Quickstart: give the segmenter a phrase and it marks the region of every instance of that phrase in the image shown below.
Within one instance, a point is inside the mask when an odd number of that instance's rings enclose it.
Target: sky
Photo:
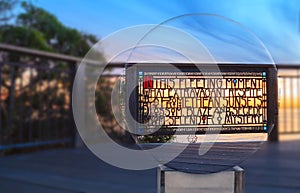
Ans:
[[[158,24],[168,19],[182,14],[201,13],[217,14],[233,20],[241,24],[253,32],[259,37],[269,50],[277,63],[300,63],[300,24],[299,20],[300,14],[300,0],[218,0],[190,0],[186,1],[178,0],[97,0],[92,1],[74,0],[31,0],[32,3],[47,10],[57,16],[60,21],[68,26],[73,27],[85,32],[93,34],[100,38],[104,38],[110,34],[119,30],[136,25],[149,24]]]

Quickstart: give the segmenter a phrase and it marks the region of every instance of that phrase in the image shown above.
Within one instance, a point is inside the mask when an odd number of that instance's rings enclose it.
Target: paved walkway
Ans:
[[[3,157],[0,158],[0,192],[4,193],[97,193],[156,193],[156,170],[140,171],[129,171],[113,167],[99,160],[85,148],[77,149],[62,149],[39,152],[29,154]],[[246,171],[246,185],[247,193],[300,193],[300,141],[295,142],[266,143],[262,149],[241,165]]]

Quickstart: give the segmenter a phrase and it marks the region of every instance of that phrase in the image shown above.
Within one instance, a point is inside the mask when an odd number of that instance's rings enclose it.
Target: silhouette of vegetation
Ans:
[[[16,5],[19,1],[17,0],[0,0],[0,24],[3,23],[7,22],[8,21],[13,18],[14,15],[13,15],[12,11]]]
[[[84,33],[72,28],[68,27],[64,25],[52,14],[41,8],[36,7],[29,3],[25,2],[21,2],[21,6],[24,11],[17,15],[14,23],[10,24],[2,23],[0,31],[0,42],[42,50],[54,52],[64,54],[83,57],[87,52],[90,48],[91,45],[95,44],[98,40],[96,36],[89,34]],[[3,0],[2,0],[0,4],[0,11],[1,9],[1,4],[5,4]],[[11,1],[7,1],[8,5]]]
[[[71,128],[70,93],[75,64],[43,58],[10,52],[0,52],[0,93],[1,97],[0,104],[0,145],[4,145],[62,139],[71,136],[74,128]],[[0,0],[0,43],[4,43],[51,52],[75,56],[82,57],[87,53],[91,45],[95,44],[98,40],[96,36],[84,33],[64,25],[52,14],[45,10],[29,3],[9,0]],[[23,10],[17,15],[13,15],[14,7],[19,4]]]

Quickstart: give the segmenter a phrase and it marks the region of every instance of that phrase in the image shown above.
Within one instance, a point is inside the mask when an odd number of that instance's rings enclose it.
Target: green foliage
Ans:
[[[33,133],[31,137],[34,142],[38,128],[45,128],[49,136],[58,129],[67,131],[67,123],[70,118],[69,108],[70,102],[70,90],[71,81],[69,71],[70,64],[66,62],[52,60],[45,58],[38,58],[34,56],[15,53],[2,53],[1,58],[5,61],[16,62],[16,65],[6,64],[2,67],[2,73],[0,81],[1,88],[6,91],[8,96],[13,96],[13,101],[8,97],[1,101],[2,120],[4,120],[0,126],[4,131],[3,138],[8,142],[11,137],[16,144],[19,138],[14,136],[24,135],[27,140],[29,137],[29,133]],[[91,45],[95,44],[98,40],[94,35],[84,33],[64,25],[54,15],[43,9],[22,1],[21,5],[23,12],[19,13],[13,21],[7,22],[12,16],[8,18],[6,14],[1,14],[5,11],[10,13],[13,8],[16,1],[10,0],[0,0],[0,43],[5,43],[35,49],[82,57],[89,51]],[[111,111],[108,107],[109,91],[108,87],[110,87],[109,81],[96,91],[96,105],[101,108],[98,113],[103,115],[103,119],[107,120],[107,128],[111,131],[119,125],[109,120],[112,115]],[[93,52],[96,60],[103,60],[102,56],[97,52]],[[27,67],[18,64],[29,64],[31,67]],[[20,124],[24,129],[20,135]],[[20,84],[21,79],[23,83],[21,87]],[[1,23],[2,19],[6,21]],[[8,123],[11,118],[11,124]]]
[[[46,42],[46,40],[44,34],[37,30],[24,27],[20,26],[7,25],[2,27],[0,30],[0,37],[1,37],[0,41],[8,44],[12,44],[25,47],[25,46],[30,48],[37,49],[41,50],[52,51],[52,49]]]
[[[56,16],[41,8],[36,7],[30,3],[22,2],[21,6],[25,12],[21,13],[16,17],[15,24],[11,25],[2,25],[0,29],[0,42],[47,51],[55,52],[64,54],[83,57],[87,53],[90,48],[90,44],[94,44],[98,41],[95,35],[88,34],[84,33],[72,28],[63,25],[56,17]],[[0,11],[1,9],[1,2],[9,2],[9,0],[0,0]]]
[[[172,135],[147,135],[140,137],[139,140],[141,143],[165,143],[170,142],[170,140],[174,139],[174,136]]]
[[[0,0],[0,26],[3,23],[8,21],[13,18],[13,15],[11,11],[13,10],[15,6],[18,2],[18,0]]]
[[[19,25],[29,27],[40,31],[44,33],[47,40],[53,38],[56,34],[58,32],[63,28],[65,28],[61,22],[52,14],[41,8],[38,8],[32,5],[25,2],[22,2],[21,6],[25,11],[25,12],[18,15],[17,18],[16,23]]]

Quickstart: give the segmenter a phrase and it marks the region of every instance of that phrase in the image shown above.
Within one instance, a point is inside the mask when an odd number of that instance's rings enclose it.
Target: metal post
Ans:
[[[37,95],[38,104],[37,108],[38,116],[41,117],[43,116],[42,111],[43,105],[41,95],[42,95],[41,91],[42,92],[41,86],[42,82],[42,70],[41,70],[37,68],[37,83],[36,87]],[[42,131],[46,128],[42,128],[42,121],[40,117],[37,121],[38,135],[38,141],[42,141],[43,139],[43,133]]]
[[[31,116],[32,118],[33,109],[32,105],[31,106],[30,104],[29,112],[29,116],[30,116],[28,120],[29,124],[28,137],[28,141],[31,142],[33,137],[33,126]],[[31,92],[33,89],[33,68],[31,65],[30,69],[29,88]],[[31,105],[33,102],[33,97],[30,97],[30,101]]]
[[[11,137],[13,132],[14,127],[13,126],[13,121],[15,102],[15,70],[15,66],[11,66],[10,79],[11,83],[9,93],[9,98],[8,103],[9,101],[8,108],[9,106],[8,119],[8,123],[6,129],[8,129],[7,133],[6,133],[8,136],[8,141],[11,145],[13,142],[13,138]]]
[[[21,70],[21,72],[19,86],[19,93],[20,97],[18,103],[19,115],[18,126],[20,130],[19,133],[19,142],[23,142],[24,140],[24,136],[23,138],[24,134],[24,105],[25,103],[23,89],[23,75]]]
[[[232,169],[235,171],[235,186],[234,184],[235,189],[235,193],[244,193],[245,191],[245,171],[241,168],[238,166],[236,166]]]
[[[291,128],[291,132],[295,131],[294,130],[294,99],[293,101],[294,93],[294,79],[292,76],[290,79],[290,114],[291,122],[290,120]]]
[[[286,126],[287,122],[287,111],[286,107],[287,109],[286,98],[286,79],[287,78],[283,77],[283,121],[284,125],[285,127]],[[286,132],[286,128],[284,127],[284,129],[283,127],[284,132]]]
[[[268,119],[270,120],[274,120],[274,125],[270,125],[273,126],[272,131],[269,136],[269,141],[273,141],[277,142],[279,140],[278,123],[278,80],[277,71],[274,69],[270,69],[269,74],[270,74],[269,79],[269,83],[268,92],[272,94],[268,101],[269,103],[269,109],[273,109],[270,111],[275,113],[268,115]],[[275,93],[274,91],[275,89]]]
[[[297,104],[296,108],[297,108],[296,110],[297,114],[296,118],[297,120],[297,124],[296,128],[297,126],[297,131],[295,132],[299,132],[300,131],[299,129],[300,123],[299,125],[300,121],[300,114],[299,110],[300,106],[299,104],[300,104],[299,100],[297,100]],[[300,83],[299,85],[300,77],[300,73],[299,75],[300,70],[298,68],[297,70],[297,90],[296,97],[298,98],[300,95]]]
[[[47,99],[47,104],[46,113],[48,116],[46,118],[46,138],[49,140],[51,138],[51,134],[50,130],[52,122],[51,120],[50,122],[51,115],[50,104],[51,99],[48,96]],[[47,95],[50,96],[51,96],[50,91],[51,90],[50,87],[50,74],[51,72],[48,68],[47,77]]]
[[[2,115],[2,107],[3,109],[2,104],[3,106],[2,101],[2,66],[4,65],[0,64],[0,98],[1,96],[0,101],[0,146],[2,145],[3,131],[3,127],[4,125],[3,126]]]
[[[58,140],[59,132],[58,130],[61,128],[59,128],[58,119],[58,114],[57,116],[58,112],[57,111],[53,111],[55,112],[54,119],[53,123],[54,127],[55,130],[54,130],[53,134],[56,140],[57,138]],[[54,103],[56,106],[59,102],[59,96],[57,91],[59,90],[59,73],[56,73],[54,77],[55,77],[56,84],[55,85],[55,92],[56,90],[55,96]]]
[[[76,146],[77,135],[77,131],[76,126],[73,115],[73,113],[72,108],[73,110],[72,101],[73,86],[75,78],[77,67],[77,63],[70,63],[69,67],[70,71],[70,78],[69,95],[70,99],[69,106],[69,125],[72,138],[71,146],[74,147]]]

